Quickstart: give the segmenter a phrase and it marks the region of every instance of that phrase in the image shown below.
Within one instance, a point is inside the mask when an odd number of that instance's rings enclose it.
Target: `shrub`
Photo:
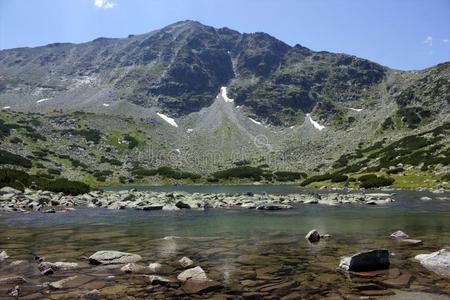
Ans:
[[[118,166],[122,166],[123,164],[122,162],[114,158],[107,158],[103,156],[102,156],[100,160],[101,163],[108,163],[112,165]]]
[[[67,195],[77,195],[86,193],[90,191],[90,187],[87,185],[81,182],[75,181],[70,181],[64,178],[60,178],[52,181],[47,181],[40,184],[40,188],[44,190],[55,192],[61,192]]]
[[[138,140],[132,136],[128,134],[126,134],[123,136],[123,140],[128,144],[128,148],[131,149],[132,149],[136,148],[139,144]]]
[[[326,172],[326,174],[313,176],[308,178],[309,179],[304,180],[301,184],[301,186],[306,186],[314,182],[319,182],[329,180],[334,176]]]
[[[397,174],[404,171],[404,168],[400,167],[396,168],[389,169],[385,172],[388,174]]]
[[[339,174],[333,174],[332,179],[331,177],[331,182],[337,183],[344,182],[348,180],[348,176],[347,175]]]
[[[222,179],[238,178],[245,179],[249,179],[260,180],[261,177],[263,173],[263,169],[247,166],[241,166],[239,167],[232,168],[225,170],[216,172],[212,174],[215,178]]]
[[[31,185],[31,176],[24,172],[24,171],[6,168],[7,169],[0,169],[0,187],[4,187],[7,186],[15,188],[23,191],[25,186],[26,187],[27,187]]]
[[[384,186],[388,186],[393,184],[395,180],[393,178],[389,177],[378,176],[374,174],[368,174],[359,177],[360,185],[361,188],[367,188],[365,189],[371,188],[375,188]]]
[[[278,172],[274,172],[274,174],[276,178],[276,180],[281,181],[293,181],[308,177],[307,176],[306,173],[300,172],[281,171],[276,171]]]
[[[32,163],[30,160],[19,155],[14,154],[4,150],[0,150],[0,165],[5,165],[5,164],[21,166],[26,168],[30,168],[32,167]]]
[[[67,129],[62,131],[63,134],[70,134],[80,136],[85,138],[87,142],[88,141],[91,141],[97,144],[100,142],[101,137],[101,133],[99,130],[93,129],[77,129],[79,130],[73,129]]]

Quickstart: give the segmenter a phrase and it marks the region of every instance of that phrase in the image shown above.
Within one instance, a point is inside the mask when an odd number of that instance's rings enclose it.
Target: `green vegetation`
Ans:
[[[66,129],[61,132],[64,134],[69,134],[73,135],[80,136],[86,139],[86,141],[91,141],[97,144],[100,142],[101,137],[101,133],[99,130],[93,129]]]
[[[27,168],[31,168],[32,164],[32,162],[28,159],[23,157],[4,150],[0,150],[0,165],[15,165]]]
[[[258,181],[260,180],[264,172],[262,169],[249,166],[239,166],[241,167],[237,167],[231,168],[226,170],[213,173],[212,176],[218,179],[229,179],[233,178],[248,179],[252,179]]]
[[[385,186],[389,186],[393,184],[395,180],[393,178],[389,177],[378,176],[374,174],[368,174],[361,176],[357,179],[362,183],[360,183],[360,187],[365,189],[382,187]]]
[[[135,176],[142,177],[149,177],[158,175],[164,178],[176,179],[178,180],[183,179],[187,179],[196,180],[201,178],[202,177],[198,174],[192,173],[191,172],[183,171],[169,167],[162,167],[155,169],[149,169],[138,167],[139,168],[135,168],[131,171]]]
[[[40,175],[30,175],[24,171],[13,169],[6,168],[4,169],[0,169],[0,187],[9,186],[23,191],[25,187],[26,188],[32,188],[50,191],[55,192],[59,192],[63,193],[67,195],[76,195],[86,193],[90,191],[90,187],[84,183],[76,181],[71,181],[64,178],[59,178],[54,180],[50,180]]]

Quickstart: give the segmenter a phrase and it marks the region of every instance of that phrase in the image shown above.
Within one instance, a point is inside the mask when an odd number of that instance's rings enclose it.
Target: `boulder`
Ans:
[[[208,280],[208,278],[204,270],[199,266],[196,266],[198,267],[188,269],[184,271],[177,276],[177,279],[182,282],[185,282],[190,279],[199,280],[199,281],[204,280]]]
[[[148,268],[151,273],[160,273],[163,269],[163,265],[159,263],[155,262],[157,263],[153,263],[149,264]]]
[[[175,206],[180,209],[189,209],[192,207],[188,204],[183,202],[184,201],[179,201],[177,202],[176,202]]]
[[[390,235],[391,238],[402,239],[406,239],[410,237],[407,234],[400,230],[399,230],[395,232]]]
[[[317,230],[315,229],[314,229],[309,232],[308,233],[305,237],[308,241],[312,243],[316,243],[320,241],[321,237],[321,236]]]
[[[187,257],[182,257],[178,262],[179,265],[183,268],[188,268],[193,266],[194,264],[194,262],[190,259]]]
[[[358,253],[349,257],[342,258],[339,267],[344,270],[356,272],[378,270],[385,269],[389,268],[390,263],[389,256],[389,251],[385,249],[379,250],[374,250],[363,252]]]
[[[446,249],[441,249],[441,250],[434,252],[430,254],[422,254],[415,256],[415,259],[419,261],[424,267],[433,272],[441,276],[450,277],[450,252]]]
[[[113,251],[108,250],[104,251],[99,251],[95,253],[89,257],[89,262],[92,264],[96,265],[103,264],[107,265],[108,264],[122,264],[133,263],[141,260],[143,258],[139,255],[135,254],[116,251]]]
[[[0,262],[1,262],[7,259],[8,257],[9,259],[9,257],[6,251],[1,251],[0,254]]]

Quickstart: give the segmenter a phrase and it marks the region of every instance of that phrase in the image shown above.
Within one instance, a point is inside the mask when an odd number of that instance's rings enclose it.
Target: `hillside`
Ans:
[[[394,155],[398,149],[394,146],[407,136],[418,136],[446,126],[450,121],[450,62],[424,70],[409,72],[393,70],[370,61],[345,54],[316,52],[299,45],[290,46],[265,33],[242,33],[226,28],[217,29],[192,21],[183,21],[149,33],[121,38],[101,38],[82,44],[53,44],[41,47],[12,49],[0,51],[1,159],[1,165],[29,169],[29,163],[15,163],[9,155],[18,155],[31,163],[30,173],[48,174],[48,170],[57,170],[58,175],[91,183],[146,182],[150,180],[200,180],[194,174],[202,175],[203,180],[210,179],[216,171],[242,166],[256,168],[260,179],[277,181],[276,171],[289,171],[311,175],[337,172],[353,174],[354,170],[341,170],[353,161],[365,169],[377,166],[374,159],[396,161],[382,166],[374,172],[409,164],[417,176],[434,174],[438,177],[448,173],[448,161],[444,160],[431,164],[400,160]],[[448,155],[448,131],[443,131],[441,139],[431,141],[429,147],[436,144],[435,155],[439,157]],[[380,144],[388,150],[370,158],[360,151]],[[156,171],[161,167],[170,167],[187,173],[180,177],[164,170]],[[408,155],[423,151],[422,147],[411,151]],[[304,176],[296,175],[294,179],[299,181]],[[246,179],[255,180],[253,174]]]

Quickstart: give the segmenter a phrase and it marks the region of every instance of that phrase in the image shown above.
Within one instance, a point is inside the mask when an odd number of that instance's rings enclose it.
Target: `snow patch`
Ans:
[[[103,103],[104,108],[105,107],[109,107],[111,105],[107,103]]]
[[[44,99],[37,100],[36,103],[40,103],[50,100],[50,98],[42,98]]]
[[[186,131],[189,133],[193,132],[193,129],[187,129]]]
[[[311,115],[309,113],[307,114],[306,115],[306,116],[309,120],[310,122],[314,127],[320,131],[324,129],[326,127],[322,125],[321,125],[312,119]]]
[[[12,107],[10,106],[6,106],[2,107],[2,109],[10,109]]]
[[[295,126],[291,126],[288,128],[293,129],[294,129]]]
[[[174,150],[178,153],[181,153],[180,149],[177,148],[177,149]]]
[[[262,123],[255,120],[249,117],[250,120],[254,123],[260,125],[262,125]]]
[[[158,116],[171,125],[175,127],[178,127],[178,125],[173,118],[168,117],[168,116],[161,113],[157,113]]]
[[[359,109],[355,108],[347,107],[347,109],[358,112],[360,112],[364,109],[362,108],[357,108]]]
[[[230,99],[227,95],[227,87],[221,87],[221,90],[220,90],[222,98],[223,98],[225,102],[234,102],[234,99]]]

